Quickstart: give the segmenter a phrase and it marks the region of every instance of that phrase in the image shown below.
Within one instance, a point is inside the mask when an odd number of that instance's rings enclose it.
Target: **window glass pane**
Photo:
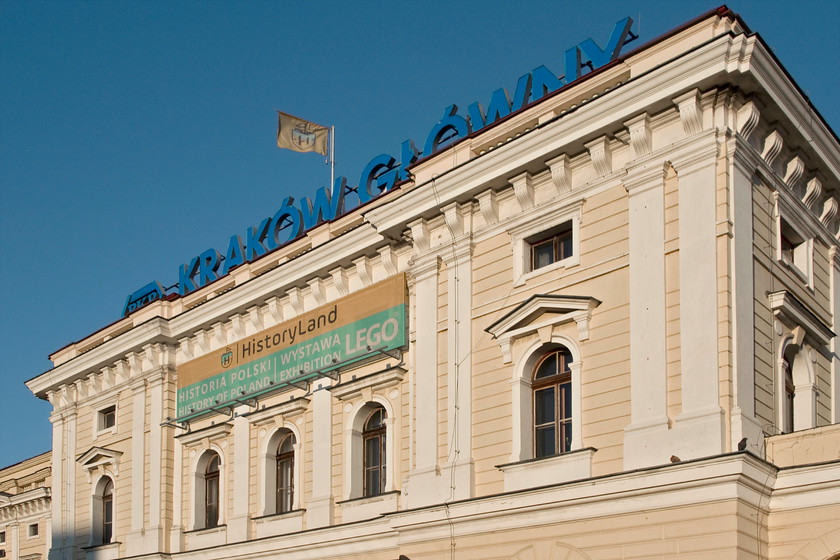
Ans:
[[[282,442],[278,450],[278,454],[284,453],[288,453],[293,452],[293,448],[295,441],[294,435],[288,435]]]
[[[572,428],[571,424],[571,420],[567,420],[560,425],[561,429],[561,435],[560,442],[561,448],[558,452],[566,452],[571,450]]]
[[[560,235],[558,241],[558,248],[559,256],[557,260],[567,258],[572,256],[572,233],[570,229]]]
[[[571,397],[571,383],[567,382],[560,385],[559,387],[561,398],[562,407],[560,412],[559,419],[563,420],[567,419],[571,419],[572,406]]]
[[[535,423],[537,426],[549,423],[554,423],[555,419],[555,387],[551,386],[540,390],[535,391]]]
[[[536,457],[544,457],[556,454],[555,445],[555,429],[553,425],[542,428],[537,428],[535,431]]]
[[[372,469],[366,470],[365,493],[366,496],[373,496],[377,495],[381,493],[381,489],[379,485],[379,469]]]
[[[553,239],[550,239],[543,242],[533,245],[533,267],[536,269],[552,264],[554,261],[554,252]]]
[[[557,354],[553,353],[542,361],[539,365],[535,375],[535,379],[541,379],[557,374]]]
[[[367,468],[378,467],[380,463],[379,450],[379,437],[372,437],[365,440],[365,465]]]

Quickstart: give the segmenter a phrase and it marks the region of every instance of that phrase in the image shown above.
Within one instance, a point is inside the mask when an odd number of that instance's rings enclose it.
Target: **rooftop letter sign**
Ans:
[[[337,367],[338,362],[345,365],[369,356],[371,348],[387,351],[402,348],[406,344],[405,276],[401,274],[347,296],[333,303],[305,313],[291,321],[282,323],[178,366],[177,414],[179,418],[191,417],[221,406],[304,380],[315,378]]]
[[[313,200],[306,196],[298,203],[291,197],[285,198],[274,216],[267,216],[246,231],[245,240],[238,234],[232,235],[223,254],[213,248],[208,249],[181,265],[179,272],[179,294],[184,296],[227,274],[236,266],[249,262],[292,241],[309,229],[347,213],[345,195],[355,193],[361,205],[392,189],[396,184],[409,178],[408,167],[422,158],[430,157],[458,140],[487,127],[583,77],[585,68],[591,72],[616,60],[625,44],[636,36],[631,33],[632,20],[628,17],[616,22],[603,48],[591,38],[565,50],[562,57],[563,74],[556,74],[543,64],[517,79],[512,100],[505,87],[496,89],[491,95],[486,110],[480,102],[469,104],[465,114],[461,114],[457,105],[446,106],[440,121],[433,126],[419,149],[413,140],[407,139],[401,145],[398,158],[388,154],[376,155],[364,168],[355,187],[346,177],[338,176],[330,189],[323,187],[316,192]]]

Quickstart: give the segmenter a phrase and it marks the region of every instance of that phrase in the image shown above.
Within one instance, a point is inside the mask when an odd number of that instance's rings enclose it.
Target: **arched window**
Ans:
[[[367,497],[381,494],[384,490],[386,482],[386,426],[385,421],[387,417],[384,407],[378,406],[370,412],[365,422],[362,435],[363,443],[363,462],[364,484],[363,495]]]
[[[532,382],[534,421],[534,458],[546,457],[570,451],[572,447],[572,385],[570,365],[573,357],[565,347],[559,347],[546,355],[540,360],[534,370]]]
[[[783,423],[783,433],[789,433],[794,431],[794,406],[795,388],[793,380],[793,376],[791,360],[786,355],[782,362],[785,396],[784,402]]]
[[[219,491],[220,459],[218,454],[213,453],[207,463],[204,475],[204,490],[205,522],[204,527],[208,528],[217,527],[219,520]]]
[[[294,453],[295,437],[292,433],[288,433],[281,441],[277,447],[275,459],[276,469],[276,513],[284,513],[293,510],[294,484]]]
[[[94,491],[92,497],[92,507],[91,511],[92,515],[91,525],[92,529],[91,534],[90,545],[94,546],[111,543],[114,539],[114,486],[113,479],[109,476],[104,476],[98,480],[94,487]]]
[[[102,543],[111,543],[113,536],[113,482],[109,478],[102,492],[102,514],[101,521]]]

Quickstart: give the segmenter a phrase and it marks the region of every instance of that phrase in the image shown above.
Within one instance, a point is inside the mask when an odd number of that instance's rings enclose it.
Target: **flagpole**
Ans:
[[[334,187],[334,174],[335,170],[334,151],[334,143],[335,127],[331,125],[330,142],[330,153],[331,173],[331,177],[329,191],[330,193]],[[333,192],[333,196],[335,195]]]

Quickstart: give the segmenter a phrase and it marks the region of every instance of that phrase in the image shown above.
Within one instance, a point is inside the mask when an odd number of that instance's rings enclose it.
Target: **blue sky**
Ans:
[[[284,197],[309,195],[329,181],[329,169],[320,156],[277,150],[275,108],[335,127],[337,172],[355,180],[371,157],[383,152],[397,155],[402,141],[412,137],[419,145],[448,104],[487,103],[491,92],[502,85],[512,91],[519,76],[542,64],[560,70],[563,51],[590,36],[603,45],[615,22],[630,15],[643,43],[718,5],[699,1],[577,2],[124,2],[46,2],[4,0],[0,5],[0,361],[0,467],[50,449],[50,405],[35,398],[22,383],[50,368],[48,354],[118,319],[127,294],[154,279],[168,286],[178,281],[178,267],[209,247],[223,251],[231,234],[244,232],[277,209]],[[840,128],[840,34],[840,7],[833,2],[785,2],[765,0],[728,4],[763,37],[835,131]]]

